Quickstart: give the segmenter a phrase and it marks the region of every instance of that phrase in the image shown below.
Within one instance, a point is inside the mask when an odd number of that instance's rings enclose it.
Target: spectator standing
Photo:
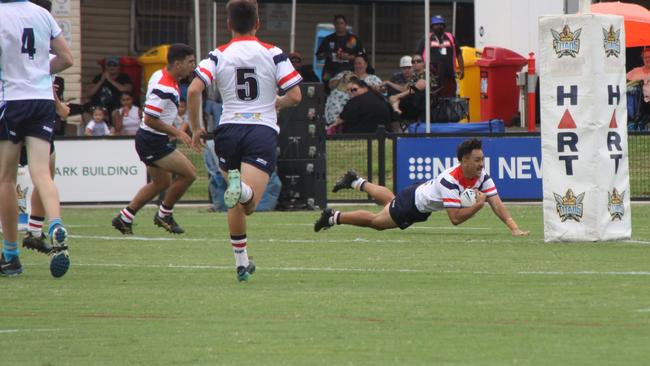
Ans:
[[[374,133],[379,125],[390,126],[392,113],[389,105],[381,94],[369,87],[367,83],[359,79],[353,79],[347,86],[347,91],[351,98],[344,107],[343,110],[332,127],[342,126],[343,133]]]
[[[95,76],[93,80],[89,91],[90,99],[89,106],[101,106],[107,110],[109,115],[115,110],[120,108],[120,98],[122,93],[131,93],[133,82],[127,74],[120,72],[120,61],[118,56],[108,56],[105,62],[105,71]]]
[[[304,82],[320,82],[320,80],[313,70],[311,65],[303,65],[302,61],[302,57],[300,53],[296,52],[291,52],[288,57],[295,69],[302,77]]]
[[[642,82],[643,99],[639,107],[639,114],[642,116],[650,116],[650,47],[644,47],[642,51],[643,66],[637,67],[628,72],[626,76],[629,81],[638,81]]]
[[[325,63],[323,69],[322,80],[327,88],[330,79],[343,71],[352,71],[354,56],[363,51],[362,44],[358,36],[352,33],[348,32],[347,27],[348,23],[344,15],[339,14],[334,16],[334,24],[335,32],[324,38],[319,47],[316,53],[316,58],[320,60],[325,59]]]
[[[130,136],[134,136],[138,130],[142,116],[141,108],[133,105],[133,97],[128,93],[123,93],[120,98],[121,108],[113,112],[113,118],[112,118],[115,130],[115,135]]]
[[[431,57],[430,64],[432,73],[438,77],[441,89],[437,96],[444,97],[455,97],[457,88],[456,83],[455,60],[458,60],[459,71],[458,75],[459,79],[464,79],[464,63],[461,50],[453,35],[449,32],[445,32],[446,23],[444,17],[437,15],[431,18],[430,35],[430,53]],[[416,52],[424,57],[424,36],[420,41],[418,46]]]
[[[343,108],[350,98],[350,96],[347,92],[347,86],[350,81],[355,78],[365,81],[368,86],[374,90],[378,90],[382,84],[382,80],[374,74],[368,74],[368,63],[366,54],[362,53],[354,57],[354,72],[346,71],[338,74],[330,80],[329,84],[331,92],[326,101],[325,110],[325,118],[328,125],[335,123]]]

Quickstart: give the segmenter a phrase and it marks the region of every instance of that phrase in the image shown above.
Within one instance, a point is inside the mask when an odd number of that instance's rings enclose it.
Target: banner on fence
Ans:
[[[537,135],[524,137],[482,138],[485,161],[485,169],[496,183],[501,199],[534,200],[540,200],[542,196],[542,183],[540,139]],[[396,142],[396,180],[395,184],[396,190],[400,190],[414,183],[429,180],[437,177],[440,173],[458,163],[456,156],[456,151],[459,144],[467,139],[467,137],[399,137]]]
[[[139,159],[135,150],[133,140],[93,139],[86,140],[56,140],[56,169],[55,182],[59,190],[60,198],[62,203],[79,202],[127,202],[131,200],[141,186],[147,183],[146,167]]]
[[[539,23],[541,96],[541,132],[544,167],[543,189],[544,193],[544,224],[546,241],[582,240],[589,241],[623,239],[631,237],[631,222],[627,138],[627,118],[625,98],[625,31],[622,17],[590,14],[564,16],[542,17]]]

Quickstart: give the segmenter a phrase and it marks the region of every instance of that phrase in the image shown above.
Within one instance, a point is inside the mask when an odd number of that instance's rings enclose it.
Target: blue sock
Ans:
[[[53,231],[56,226],[63,226],[62,220],[58,218],[54,218],[49,220],[49,226],[48,233],[51,237]]]
[[[4,240],[3,254],[6,261],[10,261],[11,260],[19,255],[19,252],[17,242],[10,242],[6,240]]]

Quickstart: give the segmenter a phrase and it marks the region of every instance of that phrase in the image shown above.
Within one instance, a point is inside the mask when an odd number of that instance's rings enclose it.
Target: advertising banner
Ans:
[[[625,59],[625,31],[622,17],[605,15],[586,14],[578,15],[543,17],[539,21],[540,51],[539,55],[542,153],[544,164],[543,188],[544,192],[544,224],[546,241],[593,241],[623,239],[631,237],[630,190],[628,164]]]
[[[146,168],[137,156],[132,139],[117,140],[113,139],[86,139],[84,140],[59,140],[55,141],[56,149],[56,169],[55,182],[59,190],[61,203],[88,202],[128,202],[147,181]]]
[[[481,138],[485,157],[485,169],[494,180],[501,198],[513,200],[540,200],[542,196],[542,180],[540,139],[537,135],[523,137],[497,137]],[[468,139],[468,137],[399,137],[396,142],[396,179],[395,186],[397,191],[417,182],[426,181],[436,177],[445,170],[458,163],[456,156],[456,151],[459,144]]]

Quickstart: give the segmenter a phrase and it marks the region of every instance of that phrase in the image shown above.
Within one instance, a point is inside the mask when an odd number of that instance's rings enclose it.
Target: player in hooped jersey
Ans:
[[[185,233],[173,218],[173,207],[196,178],[196,169],[189,159],[170,144],[170,136],[187,145],[192,145],[192,141],[186,133],[174,127],[173,123],[178,114],[178,105],[180,101],[178,79],[184,78],[191,74],[196,66],[194,52],[192,48],[184,44],[173,44],[168,51],[167,60],[168,64],[162,69],[155,72],[150,78],[147,91],[143,118],[135,137],[135,147],[141,161],[147,165],[147,171],[152,180],[140,189],[133,199],[112,221],[112,226],[123,234],[133,234],[132,226],[136,213],[159,194],[166,190],[165,196],[153,218],[154,224],[174,234]],[[172,172],[176,175],[172,183]]]
[[[255,264],[248,258],[247,247],[246,216],[252,214],[263,195],[266,185],[276,165],[276,142],[279,131],[277,124],[277,110],[296,105],[301,101],[300,89],[296,87],[302,79],[281,49],[258,40],[255,35],[260,25],[257,4],[254,0],[231,0],[226,4],[228,29],[233,33],[230,42],[217,48],[209,53],[208,58],[201,61],[195,72],[198,77],[193,80],[188,90],[188,108],[193,129],[198,132],[199,126],[200,93],[209,85],[216,83],[223,99],[223,110],[215,136],[215,151],[219,159],[220,168],[228,178],[228,187],[224,195],[225,202],[228,207],[228,222],[232,248],[234,253],[238,280],[247,282],[255,270]],[[196,133],[192,138],[195,145],[202,145],[200,134]],[[276,95],[278,88],[285,93],[281,96]]]
[[[19,275],[23,271],[17,246],[17,215],[16,176],[21,146],[26,144],[30,175],[43,203],[49,222],[49,234],[53,245],[65,246],[67,233],[61,220],[58,191],[50,175],[50,141],[53,135],[55,108],[51,75],[62,71],[73,65],[72,54],[64,39],[60,28],[46,9],[26,1],[10,1],[2,0],[0,4],[0,194],[2,200],[0,207],[0,218],[4,232],[4,243],[0,263],[0,275]],[[65,254],[54,257],[50,268],[61,266],[65,271],[54,274],[66,273],[69,264],[69,258]],[[56,56],[50,60],[50,49]]]
[[[484,159],[481,140],[471,139],[460,144],[457,150],[458,165],[446,170],[437,177],[424,183],[412,185],[402,190],[395,196],[389,189],[369,182],[350,171],[336,183],[333,192],[348,188],[359,190],[367,193],[380,204],[385,205],[383,210],[377,214],[367,211],[342,212],[325,209],[314,226],[315,232],[340,224],[344,224],[371,228],[381,230],[396,228],[405,229],[414,223],[426,221],[432,212],[446,210],[450,221],[455,225],[461,224],[473,216],[488,202],[494,212],[504,223],[515,237],[528,235],[530,231],[522,231],[518,226],[499,197],[494,182],[484,169]],[[469,188],[476,191],[476,201],[472,207],[461,207],[460,195]]]

